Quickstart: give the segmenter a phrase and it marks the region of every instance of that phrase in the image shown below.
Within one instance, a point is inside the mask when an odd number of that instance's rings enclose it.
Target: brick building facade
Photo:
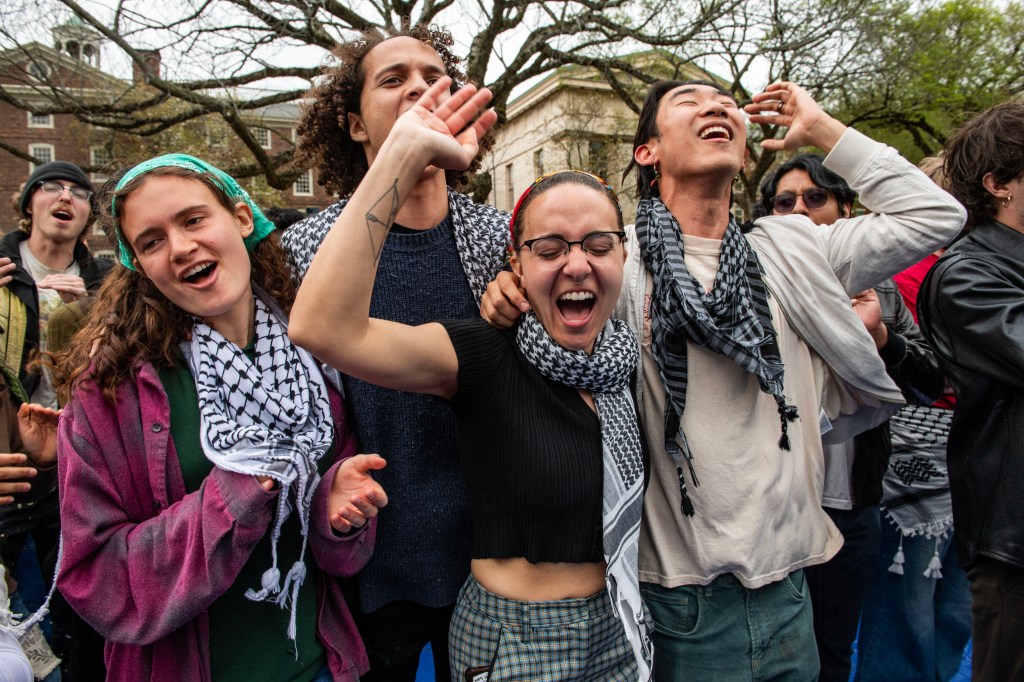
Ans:
[[[100,68],[100,36],[77,21],[53,29],[54,48],[36,42],[0,52],[0,89],[20,107],[0,99],[0,234],[17,228],[20,217],[10,198],[19,196],[21,185],[39,162],[66,159],[86,169],[98,190],[111,171],[128,166],[156,154],[175,151],[192,153],[214,162],[236,152],[227,148],[235,139],[211,118],[193,121],[187,131],[150,140],[81,122],[72,114],[36,114],[30,110],[41,111],[71,97],[95,104],[121,102],[146,94],[138,76],[132,82],[116,78]],[[255,137],[269,155],[292,148],[300,105],[286,102],[244,114]],[[262,177],[241,182],[262,202],[314,213],[336,200],[317,184],[312,170],[308,170],[288,190],[270,191]],[[98,255],[113,256],[113,249],[98,225],[87,227],[89,247]],[[152,69],[159,70],[159,53],[152,51],[147,54]]]

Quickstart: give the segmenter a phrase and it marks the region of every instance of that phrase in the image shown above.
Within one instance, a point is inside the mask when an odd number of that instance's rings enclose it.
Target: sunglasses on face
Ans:
[[[802,197],[805,207],[810,210],[818,209],[824,206],[828,201],[830,194],[828,190],[820,188],[811,188],[800,194],[795,194],[790,192],[786,192],[778,194],[772,199],[772,203],[775,213],[782,214],[787,214],[793,212],[798,197]]]

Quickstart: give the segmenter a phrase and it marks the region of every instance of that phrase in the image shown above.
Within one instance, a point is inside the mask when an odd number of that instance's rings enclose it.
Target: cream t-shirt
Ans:
[[[697,513],[687,518],[681,512],[681,495],[674,463],[661,447],[652,446],[652,477],[646,493],[639,554],[640,580],[670,587],[709,583],[720,575],[734,573],[747,588],[756,588],[781,579],[796,569],[828,561],[842,546],[842,536],[821,508],[823,461],[819,415],[828,381],[825,364],[793,331],[772,297],[769,304],[785,369],[784,384],[787,403],[797,406],[800,418],[789,424],[790,452],[779,449],[780,419],[774,397],[761,391],[756,378],[727,357],[688,343],[688,390],[682,426],[688,440],[700,486],[695,486],[686,470],[688,491]],[[649,444],[664,442],[664,416],[666,399],[650,344],[650,298],[653,287],[649,273],[647,277],[642,343],[644,427]],[[686,267],[701,285],[709,289],[717,272],[721,241],[684,235]],[[830,404],[825,411],[835,413],[839,407]]]

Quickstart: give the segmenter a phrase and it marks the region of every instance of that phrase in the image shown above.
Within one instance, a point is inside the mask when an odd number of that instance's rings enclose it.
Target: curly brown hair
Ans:
[[[317,169],[318,183],[341,196],[347,196],[353,192],[369,169],[363,146],[351,138],[347,130],[348,113],[360,114],[360,99],[365,79],[362,64],[365,57],[373,48],[388,39],[398,37],[411,37],[424,43],[438,53],[444,65],[446,73],[453,81],[452,92],[464,84],[466,78],[460,67],[461,59],[452,52],[454,41],[449,31],[433,25],[404,25],[397,29],[373,29],[362,32],[358,38],[338,45],[331,53],[338,63],[326,69],[322,80],[308,91],[296,132],[298,139],[295,158],[299,164],[310,164]],[[481,142],[478,157],[466,171],[446,171],[446,181],[449,186],[456,187],[465,184],[469,176],[479,168],[481,156],[491,148],[492,139],[487,135]]]
[[[968,227],[995,215],[995,199],[983,185],[984,176],[991,172],[997,182],[1006,183],[1024,175],[1024,99],[1014,99],[992,107],[969,120],[952,133],[946,142],[944,169],[949,192],[963,204],[968,213]]]
[[[141,364],[148,362],[157,367],[171,367],[181,361],[180,343],[189,338],[193,323],[192,316],[169,301],[145,275],[118,264],[106,277],[90,308],[84,326],[75,336],[66,352],[49,360],[60,404],[66,404],[78,382],[88,380],[100,388],[107,399],[113,403],[119,385],[124,380],[135,377]],[[287,313],[292,307],[296,291],[278,235],[275,231],[261,241],[250,253],[252,283],[262,289]],[[102,202],[104,227],[109,234],[113,234],[117,218],[110,214],[111,199],[115,198],[122,207],[124,199],[151,175],[170,175],[187,178],[208,186],[223,206],[233,211],[234,202],[206,175],[175,167],[157,168],[132,181],[123,189],[113,194],[107,193]]]

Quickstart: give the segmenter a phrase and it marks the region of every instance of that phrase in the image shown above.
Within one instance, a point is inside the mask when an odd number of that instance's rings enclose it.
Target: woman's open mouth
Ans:
[[[191,284],[200,284],[207,280],[212,275],[216,269],[216,263],[212,262],[207,262],[196,265],[185,272],[182,276],[182,280]]]
[[[589,319],[594,306],[596,302],[596,297],[592,292],[584,291],[577,291],[564,293],[557,299],[557,306],[564,320],[568,322],[583,322]]]

